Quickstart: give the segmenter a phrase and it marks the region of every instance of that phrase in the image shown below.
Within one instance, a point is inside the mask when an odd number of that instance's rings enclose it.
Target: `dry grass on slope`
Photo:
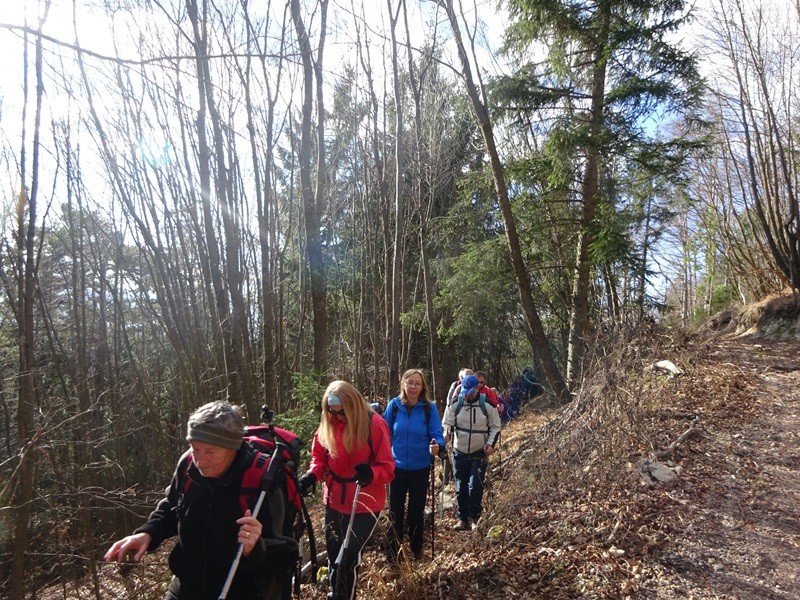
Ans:
[[[616,349],[597,357],[579,398],[561,409],[533,413],[530,409],[504,429],[502,452],[491,461],[486,510],[479,526],[470,533],[454,532],[437,527],[438,554],[433,561],[412,565],[397,575],[378,557],[364,569],[370,598],[450,598],[615,598],[634,597],[646,573],[645,558],[660,549],[667,534],[659,519],[674,509],[675,501],[641,486],[637,472],[640,461],[666,448],[687,429],[696,415],[680,402],[685,393],[681,379],[671,379],[648,368],[662,357],[688,367],[694,360],[694,351],[669,339],[650,336],[647,348],[630,339],[612,346]],[[652,348],[653,339],[665,341],[664,354]],[[678,446],[668,459],[679,460],[682,448]]]
[[[443,531],[437,538],[441,552],[434,562],[421,564],[395,580],[376,564],[373,598],[545,598],[549,599],[690,597],[701,584],[692,582],[695,559],[676,549],[675,540],[692,537],[690,522],[694,507],[714,493],[706,477],[715,443],[707,428],[737,428],[735,421],[752,418],[756,383],[731,365],[720,368],[718,356],[712,356],[721,342],[666,338],[650,334],[646,346],[631,339],[611,346],[615,349],[597,357],[579,397],[561,409],[523,415],[505,430],[502,469],[497,458],[493,459],[492,489],[487,498],[487,511],[479,527],[469,534]],[[656,459],[679,475],[674,482],[648,485],[640,474],[640,465]],[[686,373],[678,378],[650,368],[661,359],[669,359]]]

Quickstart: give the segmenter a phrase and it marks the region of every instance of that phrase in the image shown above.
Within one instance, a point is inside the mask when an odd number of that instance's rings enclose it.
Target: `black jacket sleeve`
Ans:
[[[134,533],[148,533],[152,539],[147,551],[153,552],[167,539],[176,535],[178,530],[178,503],[182,490],[179,489],[178,474],[180,467],[180,462],[172,478],[170,485],[165,491],[165,496],[150,515],[146,523],[134,531]]]

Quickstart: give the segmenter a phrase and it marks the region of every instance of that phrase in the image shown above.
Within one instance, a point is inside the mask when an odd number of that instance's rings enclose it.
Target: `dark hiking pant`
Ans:
[[[396,557],[402,542],[407,520],[411,551],[416,554],[422,551],[424,530],[424,513],[427,495],[430,472],[430,467],[416,470],[395,469],[395,474],[389,488],[389,517],[391,525],[387,541],[387,557],[393,561]]]
[[[454,467],[456,494],[458,509],[458,517],[460,521],[477,520],[482,514],[482,499],[486,469],[488,465],[488,460],[483,450],[469,454],[454,451]]]
[[[355,596],[355,590],[357,575],[357,569],[361,560],[361,551],[376,527],[378,514],[368,513],[357,513],[354,518],[351,537],[340,564],[337,568],[335,563],[346,536],[350,515],[325,507],[325,534],[332,593],[328,596],[334,600],[353,600]]]

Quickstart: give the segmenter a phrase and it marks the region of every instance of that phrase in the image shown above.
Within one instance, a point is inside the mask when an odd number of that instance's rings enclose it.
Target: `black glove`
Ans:
[[[355,474],[355,480],[362,486],[366,486],[370,484],[374,479],[374,475],[373,471],[371,467],[368,463],[362,463],[354,466]]]
[[[300,477],[298,480],[298,490],[301,496],[306,496],[311,488],[317,481],[316,475],[312,472],[308,472]]]

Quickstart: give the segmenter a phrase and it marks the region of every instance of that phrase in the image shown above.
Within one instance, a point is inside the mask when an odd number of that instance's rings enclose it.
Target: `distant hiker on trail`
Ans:
[[[333,381],[323,395],[321,421],[312,443],[312,457],[308,472],[299,478],[300,491],[304,494],[318,481],[324,481],[325,531],[332,591],[328,596],[328,600],[352,600],[355,596],[357,568],[360,563],[362,549],[374,531],[379,514],[386,504],[386,485],[394,478],[394,461],[391,454],[390,439],[386,422],[374,413],[361,394],[347,381]],[[356,498],[357,487],[361,491]]]
[[[502,414],[502,410],[500,407],[500,401],[495,388],[488,387],[485,383],[486,379],[486,374],[482,371],[477,371],[473,372],[468,370],[467,375],[473,375],[478,381],[478,393],[485,395],[485,400],[498,409],[498,413]],[[448,401],[448,405],[452,402],[461,394],[462,386],[461,381],[452,383],[451,390],[452,393]]]
[[[384,402],[380,400],[379,401],[371,402],[368,401],[369,406],[370,406],[375,414],[382,415],[384,411],[385,407]]]
[[[449,405],[457,396],[457,389],[459,389],[461,385],[463,378],[469,375],[473,375],[473,370],[465,367],[460,370],[458,375],[458,379],[451,384],[448,391],[447,396],[445,400],[445,406]]]
[[[389,402],[383,415],[387,422],[392,439],[392,452],[395,462],[395,477],[389,488],[389,515],[391,526],[387,536],[387,556],[390,561],[396,561],[402,542],[407,518],[411,552],[416,560],[422,557],[425,506],[433,458],[446,451],[439,414],[435,404],[428,396],[428,386],[423,370],[414,368],[404,372],[400,379],[400,395]]]
[[[498,413],[503,413],[499,408],[499,399],[494,388],[488,387],[486,384],[486,374],[482,371],[475,371],[474,375],[478,380],[478,393],[485,394],[486,398],[494,407],[498,408]]]
[[[500,419],[496,408],[486,401],[485,395],[478,392],[478,379],[473,375],[468,375],[463,379],[461,391],[457,399],[448,406],[445,412],[443,423],[448,430],[447,442],[454,431],[453,456],[458,512],[458,522],[453,529],[460,530],[470,530],[473,523],[477,522],[481,515],[485,473],[488,465],[488,458],[493,452],[498,439],[501,427]]]
[[[503,416],[506,410],[507,402],[507,394],[499,391],[495,386],[491,388],[498,400],[497,406],[498,412],[501,418],[501,423],[505,422]]]
[[[298,556],[297,542],[291,538],[272,535],[270,530],[271,516],[266,501],[256,517],[241,507],[242,478],[259,457],[257,451],[243,441],[244,421],[238,407],[218,401],[203,405],[189,417],[186,438],[191,448],[181,459],[166,493],[146,522],[132,534],[114,543],[104,556],[105,561],[140,561],[146,552],[153,552],[167,539],[176,535],[178,539],[168,559],[173,575],[164,600],[218,600],[240,544],[242,548],[241,560],[226,597],[231,600],[246,600],[290,597],[292,569]],[[285,590],[273,596],[276,583]]]

